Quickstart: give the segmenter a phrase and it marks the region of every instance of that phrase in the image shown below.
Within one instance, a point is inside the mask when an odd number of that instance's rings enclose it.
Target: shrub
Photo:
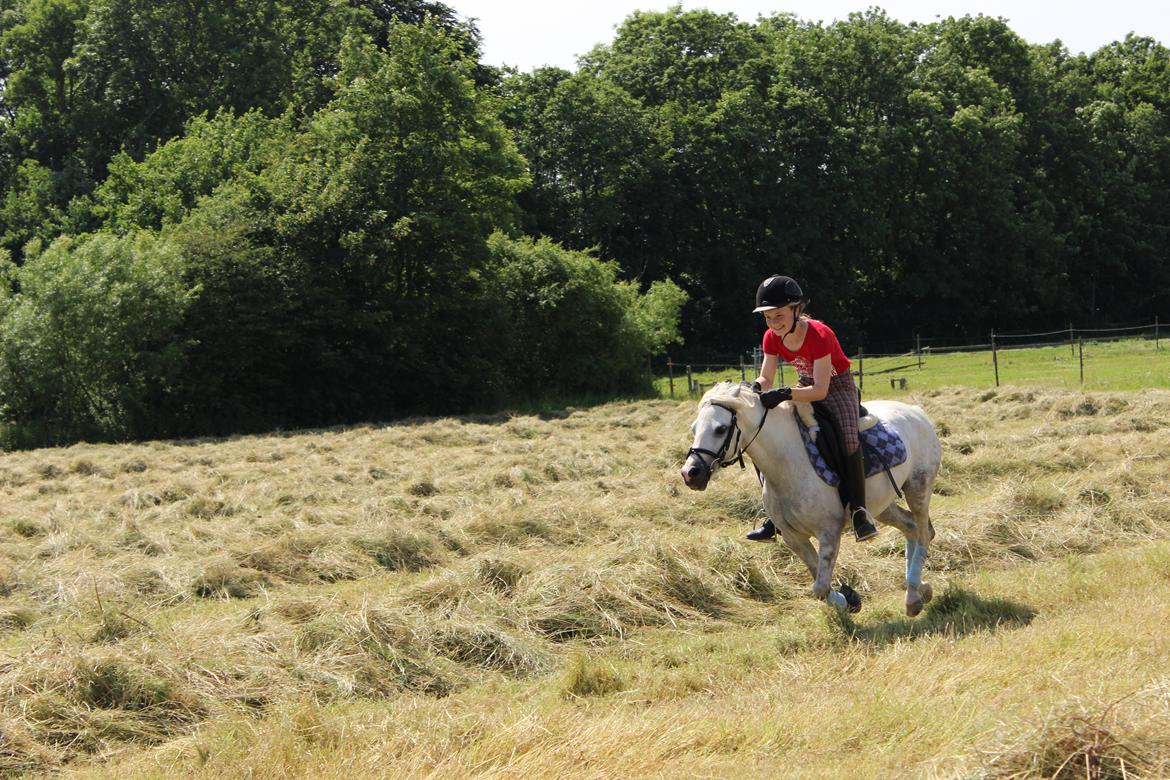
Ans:
[[[120,238],[103,234],[60,238],[43,252],[29,258],[21,269],[5,268],[9,284],[0,284],[0,413],[16,425],[12,435],[43,439],[40,445],[82,436],[117,439],[165,432],[167,399],[182,363],[182,349],[177,329],[192,292],[179,278],[177,252],[171,244],[145,233],[134,233]]]
[[[678,340],[678,318],[686,294],[670,281],[656,283],[642,295],[634,283],[619,281],[617,263],[600,261],[590,253],[567,250],[549,240],[514,240],[498,233],[488,241],[493,257],[493,282],[499,290],[495,296],[507,310],[509,329],[501,345],[513,390],[537,395],[562,393],[631,391],[646,381],[645,357]]]

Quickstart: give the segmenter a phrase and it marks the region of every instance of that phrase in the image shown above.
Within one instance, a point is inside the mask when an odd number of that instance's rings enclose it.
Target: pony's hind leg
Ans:
[[[907,504],[914,519],[918,526],[916,565],[913,575],[918,583],[918,588],[924,604],[931,600],[933,591],[929,583],[921,581],[922,569],[930,545],[936,534],[930,517],[929,508],[936,473],[928,475],[914,475],[904,487]],[[908,568],[908,580],[910,575]]]
[[[880,520],[901,530],[906,538],[906,566],[905,575],[906,595],[905,606],[907,615],[912,617],[918,615],[926,604],[931,600],[933,593],[931,586],[921,580],[922,571],[928,548],[922,541],[923,536],[928,536],[924,529],[931,535],[928,517],[925,526],[916,519],[911,513],[892,503],[882,514]]]
[[[911,479],[904,487],[904,491],[908,507],[919,529],[918,542],[927,545],[935,538],[935,531],[930,518],[929,509],[933,486],[933,477],[928,480]]]

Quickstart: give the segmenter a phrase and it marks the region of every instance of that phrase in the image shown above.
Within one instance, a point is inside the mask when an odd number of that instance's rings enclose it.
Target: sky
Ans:
[[[981,14],[1008,19],[1009,26],[1028,42],[1047,43],[1059,38],[1073,53],[1091,52],[1132,32],[1170,44],[1170,3],[1166,0],[1065,0],[886,0],[709,0],[702,2],[666,0],[445,0],[462,18],[475,18],[482,36],[485,64],[514,66],[525,72],[547,64],[575,70],[577,57],[588,52],[595,44],[612,42],[616,26],[635,10],[662,11],[675,4],[687,9],[704,8],[720,13],[733,13],[741,20],[754,22],[758,16],[788,12],[806,20],[831,22],[872,6],[881,7],[891,17],[904,22],[930,22],[938,18]]]

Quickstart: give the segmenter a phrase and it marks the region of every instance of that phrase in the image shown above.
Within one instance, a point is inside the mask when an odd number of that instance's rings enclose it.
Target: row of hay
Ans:
[[[105,756],[125,743],[154,744],[167,741],[218,715],[302,697],[320,701],[387,697],[410,691],[441,697],[494,673],[521,678],[553,672],[561,666],[565,641],[623,637],[645,626],[694,626],[759,612],[758,601],[786,592],[776,572],[762,568],[745,549],[730,545],[716,552],[634,542],[578,556],[554,558],[535,567],[502,547],[498,553],[467,558],[402,592],[354,604],[332,596],[274,596],[250,610],[242,605],[222,615],[154,622],[104,604],[105,612],[76,629],[75,637],[61,634],[6,661],[0,671],[0,713],[21,727],[11,762],[51,767],[85,755]]]

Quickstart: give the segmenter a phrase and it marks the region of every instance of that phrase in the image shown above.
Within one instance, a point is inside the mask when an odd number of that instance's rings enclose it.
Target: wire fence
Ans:
[[[1083,328],[1071,324],[1061,329],[1036,332],[989,332],[987,340],[956,345],[953,339],[936,339],[915,335],[913,346],[905,352],[867,353],[862,347],[850,358],[860,386],[864,392],[866,381],[884,384],[888,381],[891,389],[908,389],[908,372],[926,370],[930,356],[941,355],[986,353],[990,358],[988,378],[997,387],[1005,380],[1010,381],[1013,377],[1000,375],[1019,371],[1014,365],[1009,371],[1000,355],[1019,350],[1064,347],[1069,350],[1067,358],[1057,354],[1052,360],[1061,362],[1057,371],[1077,372],[1076,380],[1083,386],[1087,372],[1093,370],[1093,360],[1086,363],[1085,344],[1137,340],[1152,341],[1154,351],[1161,351],[1161,321],[1156,317],[1152,323],[1109,327]],[[750,381],[758,375],[763,357],[761,349],[756,346],[752,351],[720,361],[716,359],[707,363],[675,363],[669,357],[657,374],[666,381],[666,389],[671,398],[700,396],[718,381]],[[796,378],[791,368],[780,362],[779,384],[795,383]]]

